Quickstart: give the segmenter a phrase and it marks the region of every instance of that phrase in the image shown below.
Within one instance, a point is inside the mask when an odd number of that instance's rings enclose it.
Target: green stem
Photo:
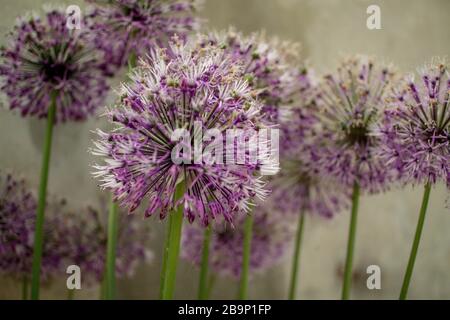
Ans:
[[[170,214],[168,219],[170,220],[167,223],[166,234],[165,238],[164,247],[162,258],[162,262],[160,278],[160,299],[163,299],[164,284],[165,282],[167,270],[167,264],[168,254],[169,250],[168,245],[170,242],[170,234],[172,227],[172,223],[173,217],[172,219],[173,214]]]
[[[32,300],[39,300],[40,278],[41,262],[42,258],[43,244],[43,229],[45,213],[46,199],[47,187],[49,172],[49,167],[52,142],[53,130],[56,112],[56,104],[57,92],[53,92],[51,96],[51,102],[48,110],[47,125],[45,136],[44,148],[41,172],[39,190],[38,206],[37,208],[35,229],[34,244],[32,267],[32,274],[31,297]]]
[[[209,256],[210,242],[212,230],[211,225],[205,228],[204,232],[203,247],[201,265],[200,273],[199,284],[198,300],[208,300],[208,276]]]
[[[100,284],[100,289],[99,300],[103,300],[105,299],[106,291],[106,278],[103,276],[102,280]]]
[[[211,273],[209,277],[208,288],[208,298],[211,297],[211,296],[213,289],[216,278],[214,274]]]
[[[247,299],[248,287],[248,281],[249,269],[251,249],[252,232],[253,226],[253,217],[250,213],[246,218],[245,225],[243,249],[243,255],[241,275],[241,279],[239,293],[239,300],[243,300]]]
[[[304,223],[305,215],[302,211],[299,215],[298,225],[297,229],[296,238],[292,267],[291,274],[291,278],[289,294],[289,300],[294,300],[296,297],[296,290],[298,279],[297,281],[299,262],[300,254],[300,250],[303,232]]]
[[[342,300],[348,300],[350,296],[351,285],[352,279],[352,270],[353,258],[355,243],[356,232],[357,222],[357,217],[359,201],[360,189],[359,184],[355,183],[353,188],[352,199],[352,205],[349,231],[347,247],[347,252],[345,268],[344,275],[344,279],[342,291]]]
[[[137,57],[135,53],[133,52],[131,52],[129,56],[128,63],[128,71],[131,72],[137,65]]]
[[[127,81],[131,81],[132,77],[132,73],[134,68],[136,67],[137,63],[137,57],[133,50],[129,55],[128,62],[128,68]]]
[[[115,278],[116,252],[118,229],[118,205],[111,199],[108,221],[108,231],[107,246],[106,269],[106,300],[111,300],[115,299]]]
[[[75,289],[68,289],[67,296],[67,300],[73,300],[74,298],[75,293]]]
[[[29,296],[28,290],[29,284],[28,277],[26,276],[24,276],[22,282],[22,300],[28,300],[28,294]]]
[[[431,190],[431,184],[427,183],[424,188],[424,192],[420,211],[419,218],[416,229],[415,236],[410,255],[406,271],[404,278],[402,287],[399,299],[402,300],[406,300],[409,286],[410,282],[419,245],[423,228]]]
[[[168,240],[165,245],[165,250],[167,251],[166,261],[162,263],[164,268],[162,271],[161,279],[162,279],[161,285],[163,286],[161,290],[161,300],[169,300],[173,298],[173,295],[175,286],[176,272],[178,263],[180,247],[182,225],[183,221],[183,205],[179,205],[171,214],[171,218],[169,222],[169,228],[167,240]],[[178,184],[175,193],[175,201],[181,198],[185,191],[184,182]]]
[[[115,298],[115,275],[116,253],[118,229],[118,205],[111,199],[110,210],[109,208],[108,227],[107,250],[106,263],[104,275],[101,286],[100,298],[102,299],[111,300]],[[136,55],[132,52],[130,55],[128,62],[128,71],[131,72],[132,68],[134,68],[136,64]]]

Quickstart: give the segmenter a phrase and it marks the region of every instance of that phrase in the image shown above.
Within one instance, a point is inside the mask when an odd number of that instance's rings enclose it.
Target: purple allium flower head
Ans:
[[[317,154],[320,150],[320,146],[324,144],[323,136],[320,132],[320,119],[315,99],[317,92],[317,80],[309,67],[303,66],[301,76],[296,80],[301,83],[296,87],[303,88],[295,93],[295,102],[291,105],[280,108],[279,117],[281,171],[270,182],[272,193],[271,197],[266,201],[276,211],[282,214],[293,215],[309,213],[319,215],[326,218],[330,218],[340,211],[348,201],[348,188],[337,188],[336,183],[332,178],[323,175],[317,162]]]
[[[96,5],[92,15],[95,20],[92,28],[100,36],[96,39],[106,51],[109,58],[113,63],[111,67],[120,67],[126,65],[131,55],[144,56],[151,50],[164,44],[174,35],[184,36],[191,31],[199,29],[200,25],[200,20],[194,17],[194,13],[201,7],[202,0],[115,0],[111,1],[93,0],[88,0]]]
[[[36,213],[36,201],[32,194],[28,191],[24,181],[15,179],[11,174],[0,173],[0,273],[20,279],[31,275],[34,237],[34,229]],[[66,241],[67,229],[65,229],[59,216],[60,212],[55,212],[55,206],[51,205],[44,227],[44,242],[42,262],[42,274],[44,279],[47,280],[54,274],[63,274],[63,267],[62,263],[68,251],[68,242]]]
[[[450,188],[450,110],[449,99],[450,89],[449,66],[447,61],[436,58],[419,70],[419,76],[416,80],[412,75],[409,79],[404,79],[401,87],[393,94],[391,107],[385,113],[385,120],[381,128],[382,136],[385,141],[385,147],[382,152],[387,162],[395,164],[404,182],[410,182],[422,184],[429,183],[434,184],[438,181],[445,181]]]
[[[35,116],[41,118],[46,118],[53,94],[57,94],[56,103],[57,103],[56,122],[63,122],[67,120],[76,121],[85,120],[102,102],[108,90],[103,68],[103,53],[96,48],[90,38],[87,28],[79,30],[66,28],[66,16],[64,12],[52,9],[46,13],[43,19],[33,16],[22,18],[13,30],[9,44],[0,50],[0,75],[2,79],[1,88],[9,97],[11,109],[18,109],[23,116]]]
[[[250,270],[252,275],[255,272],[262,272],[277,263],[283,256],[292,238],[292,230],[285,220],[268,213],[263,207],[257,206],[253,213],[254,220],[251,244],[252,248],[250,255]],[[242,258],[245,222],[245,215],[238,216],[233,224],[225,222],[221,224],[218,220],[211,226],[213,229],[210,242],[210,247],[209,264],[213,272],[226,276],[231,276],[239,279],[242,266]],[[201,265],[204,233],[202,228],[195,224],[186,226],[183,230],[181,257],[185,260],[199,266]]]
[[[88,282],[92,284],[99,283],[104,278],[107,244],[107,230],[106,230],[108,211],[105,206],[102,210],[97,210],[89,206],[86,212],[68,215],[67,223],[70,227],[70,233],[71,251],[68,258],[71,263],[79,266]],[[116,257],[116,275],[119,277],[131,277],[136,271],[137,266],[141,263],[149,262],[153,259],[153,254],[146,246],[151,234],[144,224],[138,223],[135,216],[125,215],[120,215]]]
[[[340,189],[335,180],[322,176],[320,171],[310,159],[300,158],[287,158],[281,161],[281,171],[270,183],[272,194],[270,198],[266,201],[275,210],[281,214],[288,215],[307,214],[318,215],[325,218],[331,218],[341,210],[347,206],[349,195],[348,188]]]
[[[278,123],[278,117],[279,107],[293,103],[293,94],[301,90],[305,84],[298,80],[302,78],[303,70],[297,67],[300,61],[300,44],[280,40],[276,38],[269,38],[263,33],[256,33],[246,36],[232,28],[228,30],[219,32],[212,32],[205,37],[200,38],[201,43],[206,44],[210,43],[218,45],[222,47],[237,60],[241,60],[243,64],[243,72],[250,86],[258,91],[258,98],[262,101],[263,107],[262,111],[269,122],[274,123]]]
[[[266,194],[262,180],[255,172],[259,167],[260,161],[253,163],[244,159],[242,163],[227,160],[230,154],[234,155],[236,143],[227,144],[224,151],[226,158],[219,155],[219,159],[211,162],[204,158],[198,161],[196,153],[199,131],[206,132],[212,128],[217,138],[200,140],[200,154],[205,155],[210,146],[223,146],[224,136],[233,131],[241,138],[248,138],[246,133],[254,129],[263,129],[264,125],[260,121],[260,106],[252,97],[253,93],[242,78],[239,64],[227,56],[223,50],[214,46],[201,48],[184,44],[176,38],[170,45],[171,57],[162,49],[157,51],[146,61],[141,61],[140,67],[136,69],[130,84],[124,84],[121,101],[106,114],[118,127],[109,134],[98,130],[99,138],[92,153],[101,156],[105,162],[94,167],[105,188],[111,189],[116,199],[132,211],[136,209],[144,199],[148,200],[145,216],[159,212],[161,219],[180,202],[184,205],[184,214],[191,223],[197,216],[205,226],[218,215],[230,222],[236,213],[248,210],[254,197],[263,198]],[[178,164],[173,159],[173,153],[177,154],[178,140],[174,139],[174,133],[181,128],[190,137],[185,144],[194,154]],[[182,179],[185,185],[185,195],[176,203],[174,196],[176,186]]]
[[[316,98],[317,103],[320,109],[322,142],[320,151],[316,153],[316,160],[322,168],[322,174],[326,176],[330,175],[336,177],[341,184],[351,187],[356,183],[364,190],[371,192],[377,192],[385,189],[392,178],[392,171],[378,153],[382,141],[377,133],[377,126],[380,122],[395,78],[395,74],[390,66],[385,66],[374,62],[366,56],[355,56],[342,62],[335,73],[325,75]]]

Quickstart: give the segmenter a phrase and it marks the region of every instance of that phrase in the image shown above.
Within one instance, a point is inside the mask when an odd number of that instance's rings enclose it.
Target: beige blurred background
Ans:
[[[373,54],[398,66],[401,71],[411,71],[434,56],[447,56],[450,51],[450,29],[448,25],[450,0],[385,0],[206,0],[201,16],[209,20],[208,27],[220,29],[233,25],[247,33],[263,29],[270,35],[301,42],[303,55],[319,73],[333,67],[342,55],[353,53]],[[354,282],[352,298],[367,299],[397,299],[415,229],[422,192],[422,187],[393,191],[387,194],[362,198],[359,217],[354,268]],[[340,297],[341,282],[350,213],[344,212],[331,221],[307,219],[300,270],[299,299],[335,299]],[[450,209],[444,205],[449,192],[440,184],[434,188],[409,294],[410,299],[450,299]],[[69,198],[73,205],[95,204],[99,198],[99,191],[89,172],[94,159],[87,153],[92,137],[91,130],[102,124],[95,120],[80,124],[69,124],[56,127],[49,185],[50,192]],[[38,183],[44,122],[31,119],[24,119],[0,107],[0,169],[8,168],[25,175],[35,188]],[[155,299],[158,295],[161,246],[164,224],[155,219],[148,219],[143,222],[150,224],[154,239],[149,245],[156,253],[154,264],[141,266],[134,278],[118,281],[118,297],[126,299]],[[254,277],[251,282],[250,299],[283,299],[287,297],[287,287],[290,270],[290,250],[285,259],[265,273]],[[5,42],[4,34],[13,26],[15,17],[33,9],[39,9],[45,0],[0,0],[0,45]],[[178,274],[176,298],[196,298],[198,271],[182,261]],[[236,297],[237,284],[230,279],[218,279],[211,297],[227,299]],[[366,286],[366,267],[373,264],[380,265],[382,273],[382,290],[368,290]],[[382,30],[368,30],[366,26],[366,9],[372,3],[381,7]],[[20,284],[0,277],[0,299],[20,297]],[[43,289],[43,298],[62,299],[66,297],[64,278]],[[98,288],[83,288],[76,298],[98,298]],[[54,4],[81,4],[83,1],[53,1]],[[6,103],[2,96],[2,106]]]

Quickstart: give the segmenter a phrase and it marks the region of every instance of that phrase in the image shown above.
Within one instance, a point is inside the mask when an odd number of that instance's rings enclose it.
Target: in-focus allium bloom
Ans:
[[[363,189],[373,192],[383,190],[391,180],[392,171],[378,153],[381,144],[381,140],[377,132],[377,127],[387,103],[387,98],[391,92],[392,85],[395,79],[395,75],[391,67],[374,63],[370,58],[363,56],[356,56],[343,61],[335,73],[326,75],[320,85],[320,91],[316,99],[318,105],[320,109],[322,144],[320,150],[316,153],[317,161],[321,166],[324,176],[330,175],[336,177],[339,182],[350,187],[356,183]]]
[[[10,36],[10,41],[8,45],[0,50],[0,75],[2,79],[1,88],[9,97],[11,109],[18,109],[23,116],[35,116],[41,118],[46,118],[53,94],[57,94],[57,101],[56,122],[63,122],[67,120],[78,121],[83,120],[101,105],[108,89],[103,70],[104,62],[104,53],[94,46],[87,28],[70,30],[66,26],[66,13],[56,10],[49,10],[43,19],[34,16],[30,16],[20,19]]]
[[[294,101],[292,95],[304,89],[307,84],[301,81],[304,75],[304,70],[298,67],[300,60],[299,54],[300,48],[300,44],[283,41],[276,38],[268,38],[264,33],[255,33],[249,36],[245,36],[231,28],[227,31],[217,32],[213,32],[204,37],[200,37],[200,42],[204,44],[208,43],[218,45],[222,47],[231,55],[236,59],[242,61],[244,74],[251,87],[258,90],[258,97],[263,103],[263,112],[267,120],[273,123],[278,122],[278,115],[279,107],[292,103]]]
[[[251,245],[250,262],[250,274],[254,274],[254,272],[262,272],[277,263],[283,256],[292,238],[293,233],[286,221],[269,213],[259,205],[252,213],[254,217]],[[209,265],[213,272],[226,276],[231,276],[239,279],[242,266],[243,246],[245,223],[245,215],[239,215],[233,224],[216,222],[212,225],[213,229],[210,242]],[[190,262],[198,266],[201,264],[204,234],[203,229],[195,224],[186,226],[183,230],[181,257],[185,260]]]
[[[201,7],[201,1],[197,0],[115,0],[111,1],[97,0],[88,0],[96,5],[92,15],[95,20],[92,28],[98,36],[97,39],[100,45],[106,50],[109,60],[113,61],[113,67],[120,67],[126,65],[132,53],[136,56],[145,56],[153,49],[166,43],[175,34],[182,36],[200,27],[200,21],[194,17],[194,13]]]
[[[384,154],[388,162],[394,162],[405,182],[424,184],[429,183],[434,184],[437,180],[446,181],[450,188],[450,112],[449,97],[450,89],[449,68],[448,61],[435,59],[419,70],[420,76],[415,80],[413,76],[409,80],[405,80],[400,89],[395,92],[392,99],[392,107],[385,112],[386,117],[381,129],[385,143]]]
[[[104,276],[107,246],[107,231],[106,229],[108,212],[106,208],[99,210],[88,207],[87,211],[80,214],[71,214],[68,218],[66,222],[70,227],[70,233],[68,237],[71,244],[71,250],[68,257],[68,261],[73,264],[80,266],[86,281],[91,284],[96,284],[102,281]],[[138,223],[135,216],[129,216],[120,215],[116,254],[116,273],[117,277],[130,277],[135,273],[137,268],[140,263],[150,262],[153,258],[153,254],[146,246],[151,234],[144,224]]]
[[[4,274],[19,279],[32,276],[31,275],[34,235],[34,229],[36,214],[36,201],[32,194],[28,191],[24,180],[17,180],[10,174],[0,173],[0,274]],[[66,255],[68,247],[66,237],[67,232],[58,216],[59,212],[55,213],[51,209],[44,226],[44,243],[42,261],[42,271],[43,279],[47,279],[56,273],[63,274],[64,272],[62,263]]]
[[[136,209],[144,199],[149,200],[145,216],[159,212],[161,219],[176,206],[174,196],[177,184],[183,179],[185,186],[184,196],[178,201],[184,205],[184,214],[191,223],[197,216],[205,226],[218,215],[230,222],[236,213],[247,211],[254,197],[263,198],[266,194],[262,180],[256,173],[260,163],[248,161],[228,161],[230,154],[234,160],[234,150],[239,139],[248,137],[247,131],[265,128],[259,122],[260,106],[252,97],[252,91],[241,77],[242,73],[237,62],[229,58],[222,49],[212,46],[201,48],[188,46],[175,39],[170,45],[171,57],[163,49],[156,51],[147,62],[143,61],[132,77],[131,83],[123,86],[122,100],[107,113],[109,120],[118,125],[110,134],[98,130],[99,138],[92,153],[102,157],[106,163],[94,167],[105,188],[111,189],[116,199],[132,211]],[[178,164],[173,159],[173,154],[180,155],[179,141],[174,134],[181,129],[183,133],[183,147],[194,151],[194,158],[190,155]],[[236,132],[234,143],[226,144],[224,153],[207,151],[213,146],[223,147],[225,133]],[[200,138],[200,162],[196,154],[199,132],[215,131],[214,136]],[[216,154],[212,161],[207,155]],[[264,159],[265,155],[259,154],[258,158]]]

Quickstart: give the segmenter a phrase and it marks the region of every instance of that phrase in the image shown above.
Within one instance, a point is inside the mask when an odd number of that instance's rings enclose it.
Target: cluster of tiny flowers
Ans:
[[[316,214],[325,218],[331,218],[348,204],[348,188],[339,189],[335,181],[321,176],[320,172],[310,160],[298,159],[286,159],[281,162],[282,169],[279,175],[269,184],[273,191],[271,197],[267,202],[279,213],[290,215],[305,214]]]
[[[228,130],[239,129],[243,136],[249,130],[263,128],[260,119],[260,106],[252,97],[253,93],[241,76],[242,72],[237,62],[228,57],[223,50],[214,46],[199,47],[189,46],[175,38],[170,44],[170,55],[163,49],[157,51],[146,61],[142,61],[134,74],[130,84],[123,86],[121,101],[107,113],[109,119],[118,126],[110,133],[98,132],[100,138],[95,143],[93,154],[101,156],[106,163],[96,166],[96,176],[101,179],[103,187],[112,190],[116,199],[133,212],[146,197],[148,204],[145,216],[159,212],[161,219],[179,204],[183,204],[185,216],[191,223],[197,216],[205,226],[218,215],[230,222],[237,212],[247,212],[255,197],[263,198],[266,194],[262,180],[255,172],[260,164],[217,161],[197,161],[188,157],[178,164],[173,161],[173,153],[177,153],[178,141],[173,139],[175,131],[183,129],[192,137],[198,137],[198,128],[203,132],[213,129],[224,135]],[[173,199],[178,183],[184,183],[185,192],[181,199]],[[201,155],[215,143],[222,145],[223,139],[203,142]],[[190,137],[185,148],[194,150]],[[227,160],[230,152],[234,152],[233,148],[226,147]]]
[[[379,155],[381,143],[377,127],[381,121],[383,113],[386,107],[388,98],[392,91],[392,86],[396,77],[391,67],[378,65],[369,58],[364,56],[358,56],[344,60],[338,68],[336,73],[325,75],[320,85],[320,89],[316,99],[319,108],[321,144],[316,154],[316,161],[320,166],[323,175],[336,177],[339,183],[351,187],[357,183],[362,189],[372,192],[384,190],[392,179],[393,172]]]
[[[302,82],[298,87],[304,88],[296,93],[296,103],[290,106],[280,108],[279,126],[280,132],[280,147],[281,169],[279,174],[269,181],[272,192],[271,197],[267,202],[274,210],[283,214],[294,215],[307,213],[319,215],[326,218],[330,218],[340,210],[346,201],[345,192],[336,188],[336,184],[331,180],[322,176],[317,163],[317,156],[318,148],[322,143],[323,136],[319,134],[318,128],[319,120],[317,106],[315,102],[315,96],[317,92],[317,82],[310,70],[304,67],[302,78],[296,80]]]
[[[72,264],[78,265],[82,271],[86,282],[90,284],[96,284],[102,281],[104,276],[107,246],[107,235],[106,224],[107,210],[105,209],[99,211],[88,206],[87,212],[81,214],[70,214],[66,222],[70,229],[70,233],[68,236],[71,242],[71,249],[67,260]],[[126,216],[120,215],[116,254],[116,277],[132,277],[140,263],[147,263],[151,261],[153,257],[152,252],[145,247],[150,238],[150,234],[143,224],[139,223],[133,216]]]
[[[422,184],[428,183],[435,184],[438,180],[445,181],[450,187],[450,107],[449,102],[450,84],[448,63],[444,60],[435,59],[420,70],[418,79],[411,78],[405,80],[393,96],[391,106],[385,113],[385,120],[380,130],[385,141],[382,154],[388,163],[394,163],[404,181]]]
[[[94,23],[90,26],[98,36],[97,40],[99,44],[105,51],[110,63],[108,66],[113,73],[115,68],[126,65],[132,55],[137,56],[145,56],[154,48],[165,44],[175,34],[182,36],[187,35],[190,31],[199,29],[200,25],[199,19],[195,18],[194,13],[201,7],[201,1],[197,0],[117,0],[111,1],[87,0],[96,5],[90,16],[94,18]]]
[[[262,111],[269,123],[278,123],[279,107],[293,103],[293,94],[299,91],[305,90],[309,83],[303,81],[305,74],[304,70],[295,66],[300,61],[298,53],[299,51],[299,45],[295,43],[281,41],[276,38],[269,38],[261,33],[255,33],[249,36],[245,36],[231,28],[227,31],[219,32],[213,32],[205,36],[200,37],[200,42],[204,44],[213,44],[221,46],[235,59],[242,61],[244,75],[250,86],[257,90],[258,97],[263,103]]]
[[[47,117],[49,107],[54,96],[57,104],[56,121],[63,122],[68,120],[75,121],[81,121],[94,112],[97,107],[101,106],[108,89],[103,66],[104,61],[103,53],[94,46],[86,29],[74,30],[67,28],[66,23],[67,18],[64,12],[52,9],[46,13],[43,19],[33,16],[29,16],[20,20],[13,30],[9,44],[0,50],[0,62],[1,90],[6,93],[10,101],[10,108],[19,110],[23,116],[35,116],[41,118]]]
[[[27,190],[27,186],[23,180],[17,180],[10,174],[0,173],[0,273],[19,279],[26,277],[31,277],[32,262],[33,256],[34,230],[36,215],[36,201],[32,194]],[[67,255],[69,248],[66,236],[68,230],[64,226],[60,218],[58,217],[60,212],[54,212],[53,207],[44,224],[44,243],[41,270],[43,279],[49,279],[52,275],[59,274],[63,274],[63,263],[64,259]]]
[[[253,212],[254,219],[251,244],[250,263],[250,270],[252,275],[255,272],[263,272],[278,262],[283,256],[292,237],[292,231],[283,220],[275,217],[267,212],[259,205]],[[243,254],[243,246],[245,223],[245,215],[240,215],[233,224],[216,222],[212,225],[213,229],[210,242],[209,266],[214,272],[224,276],[231,276],[235,278],[239,278],[241,273]],[[204,233],[203,229],[194,224],[185,226],[183,230],[181,258],[198,266],[201,264]]]

